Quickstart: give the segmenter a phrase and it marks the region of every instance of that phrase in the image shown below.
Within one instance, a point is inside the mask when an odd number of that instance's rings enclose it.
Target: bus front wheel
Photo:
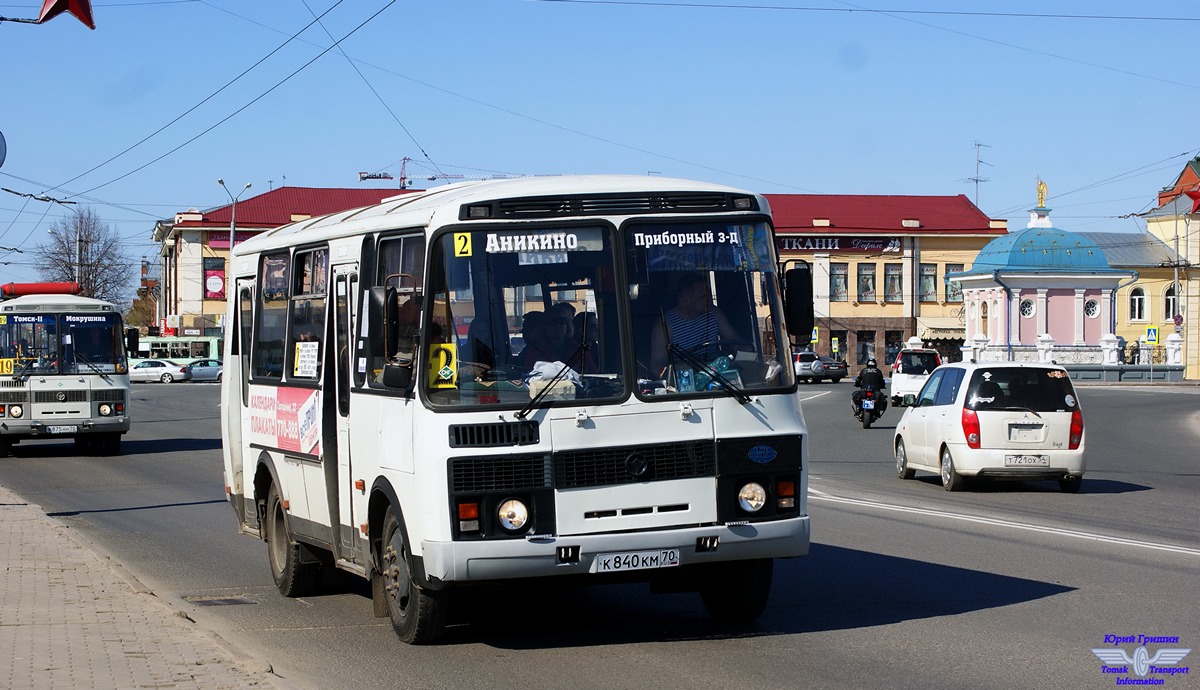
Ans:
[[[397,635],[403,642],[411,644],[426,644],[434,641],[443,633],[445,626],[447,602],[447,593],[424,589],[417,584],[412,573],[409,559],[410,555],[403,530],[393,511],[389,507],[383,526],[383,539],[380,557],[380,567],[389,618]]]
[[[723,624],[748,624],[757,619],[765,609],[769,597],[773,571],[773,559],[758,559],[760,560],[724,562],[710,565],[700,592],[702,600],[710,616],[717,622]]]
[[[287,525],[286,514],[277,488],[273,483],[268,493],[265,532],[272,575],[275,585],[282,595],[288,597],[300,597],[315,591],[320,573],[320,561],[305,562],[305,547],[293,539]]]

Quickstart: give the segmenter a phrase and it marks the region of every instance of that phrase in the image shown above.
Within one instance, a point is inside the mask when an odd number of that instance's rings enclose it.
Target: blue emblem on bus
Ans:
[[[764,464],[771,462],[777,457],[777,452],[773,447],[765,445],[757,445],[748,451],[747,457],[755,463]]]

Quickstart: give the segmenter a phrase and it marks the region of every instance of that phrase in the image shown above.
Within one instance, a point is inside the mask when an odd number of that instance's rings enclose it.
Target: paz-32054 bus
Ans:
[[[377,615],[389,616],[400,639],[415,644],[437,639],[456,588],[530,577],[573,576],[600,582],[632,576],[652,581],[660,590],[698,590],[709,613],[720,621],[753,621],[766,606],[774,558],[806,555],[809,543],[805,429],[791,365],[789,334],[809,335],[812,325],[811,275],[802,267],[779,274],[769,207],[762,196],[714,185],[662,178],[586,176],[463,183],[394,197],[374,206],[296,222],[242,243],[233,252],[222,412],[226,490],[243,532],[265,539],[273,580],[282,594],[295,597],[316,588],[322,568],[341,568],[370,580]]]
[[[124,341],[125,334],[121,314],[114,305],[106,301],[79,296],[77,283],[10,283],[0,287],[0,457],[7,455],[13,445],[28,440],[72,438],[80,450],[104,454],[119,454],[122,435],[130,430],[128,365]]]

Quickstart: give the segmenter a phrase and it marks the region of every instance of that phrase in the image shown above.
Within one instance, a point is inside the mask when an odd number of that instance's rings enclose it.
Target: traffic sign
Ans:
[[[836,355],[839,351],[839,338],[835,337],[831,339],[831,352]]]
[[[1181,326],[1183,323],[1183,316],[1180,314],[1175,314],[1173,319],[1175,326]]]
[[[1157,327],[1147,327],[1146,332],[1145,339],[1147,343],[1153,345],[1158,343],[1158,332],[1159,332]]]
[[[818,327],[814,326],[812,330],[810,342],[816,344],[819,340],[819,335],[818,331],[819,331]]]

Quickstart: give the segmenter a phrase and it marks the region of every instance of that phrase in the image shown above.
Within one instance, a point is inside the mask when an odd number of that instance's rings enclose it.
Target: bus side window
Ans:
[[[263,256],[260,268],[257,317],[254,329],[254,339],[252,377],[257,378],[281,379],[283,370],[290,264],[289,256],[285,254]]]
[[[289,334],[286,350],[288,361],[287,371],[289,380],[314,382],[319,378],[321,369],[321,344],[324,334],[326,303],[326,273],[328,269],[327,248],[320,248],[306,251],[297,251],[294,256],[295,280],[290,300],[291,314]]]

